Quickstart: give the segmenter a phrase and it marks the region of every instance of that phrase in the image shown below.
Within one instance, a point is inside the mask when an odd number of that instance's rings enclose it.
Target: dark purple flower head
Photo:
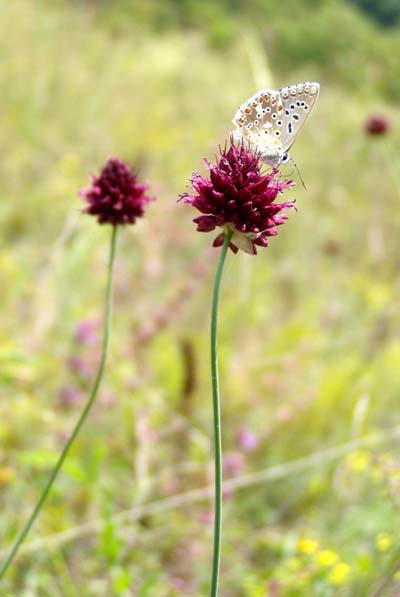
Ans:
[[[223,245],[225,233],[230,229],[233,233],[230,247],[235,253],[240,249],[252,254],[257,254],[257,246],[264,247],[268,245],[268,237],[277,234],[276,227],[286,221],[288,215],[281,213],[284,209],[294,207],[294,201],[274,203],[277,196],[295,183],[290,180],[285,181],[278,177],[278,169],[274,168],[268,174],[262,174],[260,156],[242,145],[238,147],[231,141],[230,148],[221,150],[215,165],[205,161],[209,172],[209,179],[197,173],[192,174],[191,183],[195,193],[185,193],[179,198],[192,205],[203,214],[193,220],[197,225],[197,230],[201,232],[209,232],[220,226],[223,230],[215,239],[213,245],[218,246]]]
[[[91,186],[87,189],[80,190],[80,194],[85,197],[88,205],[84,212],[96,216],[100,224],[106,223],[114,225],[129,224],[135,224],[136,218],[144,216],[144,207],[153,198],[144,193],[148,188],[147,184],[137,182],[137,178],[126,163],[117,158],[111,157],[106,163],[99,176],[91,178]]]
[[[365,131],[368,135],[373,136],[385,135],[389,132],[390,128],[390,124],[387,118],[381,115],[376,114],[368,117],[365,126]]]

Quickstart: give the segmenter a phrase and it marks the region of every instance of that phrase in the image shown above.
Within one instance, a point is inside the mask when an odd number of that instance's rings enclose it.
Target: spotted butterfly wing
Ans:
[[[265,89],[259,91],[245,102],[238,110],[233,120],[237,128],[236,135],[237,140],[242,141],[249,144],[251,148],[259,150],[265,157],[272,159],[282,151],[281,135],[282,131],[284,109],[283,104],[280,99],[280,91]]]
[[[319,95],[319,84],[315,82],[305,82],[276,90],[264,89],[259,91],[240,106],[234,117],[233,122],[237,127],[233,134],[236,141],[248,143],[250,147],[260,152],[262,160],[272,166],[276,166],[287,157],[286,151],[290,148],[313,108]]]
[[[309,83],[305,82],[280,89],[280,94],[285,111],[285,127],[282,140],[282,147],[285,152],[290,148],[314,107],[319,95],[319,84],[315,82]]]

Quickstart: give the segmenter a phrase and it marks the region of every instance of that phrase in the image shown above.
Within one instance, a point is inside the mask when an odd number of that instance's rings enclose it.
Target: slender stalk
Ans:
[[[20,547],[30,530],[40,512],[58,474],[68,454],[70,449],[90,411],[97,394],[105,369],[110,334],[112,307],[112,287],[117,235],[117,226],[114,226],[112,231],[108,267],[108,273],[106,295],[105,312],[101,358],[96,377],[92,388],[84,408],[68,440],[65,445],[53,470],[44,488],[40,497],[27,521],[15,540],[7,557],[0,568],[0,579],[2,579],[15,557]]]
[[[219,295],[222,273],[226,255],[232,236],[232,232],[229,231],[225,233],[224,243],[220,253],[214,283],[212,302],[211,321],[211,360],[212,390],[214,425],[215,476],[215,502],[214,537],[213,560],[210,597],[217,597],[218,593],[219,572],[221,544],[222,516],[222,450],[220,409],[219,388],[218,365],[217,335],[218,309]]]

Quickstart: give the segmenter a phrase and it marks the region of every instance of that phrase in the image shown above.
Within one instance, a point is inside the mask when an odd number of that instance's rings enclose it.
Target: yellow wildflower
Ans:
[[[366,451],[359,450],[352,453],[348,455],[347,459],[346,464],[348,468],[351,472],[358,473],[363,472],[367,468],[370,463],[371,459],[371,454]]]
[[[316,553],[315,559],[317,563],[324,567],[330,567],[334,565],[338,562],[339,557],[338,556],[334,551],[330,550],[322,550],[322,551],[317,554]]]
[[[13,256],[9,252],[5,251],[1,251],[0,254],[0,271],[5,274],[11,274],[17,271],[17,264]]]
[[[333,568],[328,576],[327,580],[331,585],[338,586],[345,585],[349,579],[351,571],[351,567],[347,564],[343,562],[339,562]]]
[[[317,541],[309,538],[304,538],[299,540],[298,545],[298,551],[303,554],[311,554],[315,553],[318,549],[319,545]]]
[[[0,486],[3,486],[8,484],[14,480],[16,476],[16,473],[14,469],[10,467],[6,466],[4,467],[0,467]]]
[[[384,552],[389,551],[393,544],[393,540],[391,536],[387,533],[382,532],[377,535],[375,543],[377,550],[381,552]]]

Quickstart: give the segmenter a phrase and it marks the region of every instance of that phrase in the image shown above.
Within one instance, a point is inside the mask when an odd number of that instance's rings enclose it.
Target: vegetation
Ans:
[[[158,196],[143,222],[121,235],[109,368],[104,389],[26,546],[4,582],[5,596],[118,596],[163,597],[206,594],[212,550],[211,507],[207,492],[191,493],[212,483],[212,435],[208,340],[211,282],[218,252],[210,249],[211,235],[195,233],[193,210],[175,202],[193,170],[202,170],[202,155],[210,158],[229,135],[231,118],[238,105],[259,87],[320,79],[322,88],[318,106],[294,146],[293,155],[306,184],[291,191],[299,210],[257,258],[228,254],[222,290],[220,319],[221,387],[226,481],[221,589],[223,597],[370,595],[400,556],[398,492],[400,473],[398,446],[400,409],[399,212],[397,101],[400,96],[397,29],[381,29],[349,3],[304,1],[272,2],[56,2],[23,0],[0,3],[0,36],[2,105],[0,195],[2,317],[0,321],[0,543],[2,555],[31,509],[80,410],[97,364],[109,231],[83,216],[76,192],[112,153],[134,164]],[[378,111],[393,125],[381,138],[365,135],[365,118]],[[400,579],[396,574],[390,586],[399,591]],[[285,165],[286,173],[298,180],[296,171]]]
[[[353,0],[357,5],[378,22],[387,26],[393,26],[398,25],[400,18],[400,6],[397,0],[384,0],[379,2],[375,2],[372,0]]]

